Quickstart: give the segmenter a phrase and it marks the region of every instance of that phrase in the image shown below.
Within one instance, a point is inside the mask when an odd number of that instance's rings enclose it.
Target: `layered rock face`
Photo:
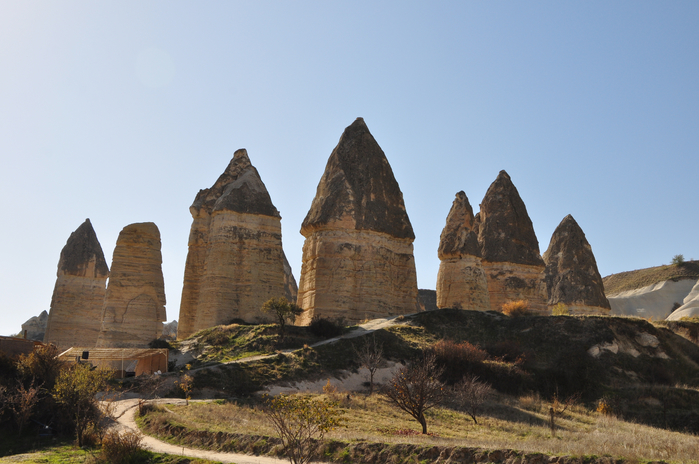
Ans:
[[[414,312],[419,309],[416,273],[413,252],[414,233],[404,206],[403,197],[386,157],[362,119],[358,118],[353,124],[346,128],[330,157],[310,209],[301,227],[301,233],[306,238],[303,248],[303,261],[298,293],[298,304],[305,310],[297,320],[297,324],[308,324],[314,315],[331,318],[343,317],[349,322]]]
[[[533,312],[547,313],[546,294],[543,278],[545,264],[540,255],[538,241],[523,201],[507,173],[503,169],[489,188],[480,206],[480,211],[476,216],[475,227],[478,231],[478,240],[481,252],[482,265],[486,274],[491,310],[500,310],[503,304],[509,301],[521,299],[528,300],[530,308]]]
[[[166,319],[164,284],[162,270],[161,243],[159,231],[155,224],[149,222],[127,225],[119,234],[114,252],[110,276],[103,306],[101,331],[97,340],[96,347],[147,347],[152,340],[160,337],[163,331],[163,323]]]
[[[61,349],[73,347],[95,347],[101,327],[102,315],[102,308],[109,271],[102,249],[89,219],[87,219],[70,236],[60,255],[57,272],[57,278],[52,297],[45,334],[43,338],[44,342],[56,344]]]
[[[481,263],[481,248],[478,242],[478,233],[472,208],[465,193],[458,192],[447,217],[446,224],[441,234],[438,253],[440,261],[440,265],[437,280],[437,308],[458,308],[470,310],[491,310],[486,274]]]
[[[246,149],[237,150],[227,169],[210,189],[201,190],[190,208],[193,219],[189,241],[189,251],[186,264],[177,338],[185,338],[199,330],[231,321],[237,318],[250,322],[272,321],[271,316],[260,312],[260,308],[266,300],[283,296],[295,301],[296,284],[282,249],[280,214],[274,206],[268,192],[257,171],[250,162]]]
[[[595,258],[583,231],[572,216],[568,215],[562,221],[554,232],[548,248],[543,257],[546,264],[545,273],[545,281],[548,297],[548,305],[553,306],[559,303],[567,305],[571,314],[609,314],[611,307],[605,295],[603,282],[598,270]]]

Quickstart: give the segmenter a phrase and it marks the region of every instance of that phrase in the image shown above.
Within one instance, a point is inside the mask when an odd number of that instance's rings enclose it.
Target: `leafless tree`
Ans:
[[[372,333],[371,337],[365,337],[363,343],[358,347],[353,344],[353,349],[361,366],[365,368],[369,371],[370,390],[369,394],[373,394],[374,384],[374,376],[379,367],[381,366],[384,360],[383,355],[383,347],[381,343],[377,343],[374,335]]]
[[[23,386],[20,382],[15,392],[12,396],[10,404],[10,408],[13,412],[18,429],[19,434],[21,435],[23,429],[31,417],[34,408],[39,400],[40,386],[34,386],[33,380],[28,389]]]
[[[477,416],[485,402],[492,393],[492,389],[490,384],[479,381],[477,376],[465,376],[461,381],[454,386],[454,398],[465,410],[473,420],[477,425]]]
[[[440,404],[444,398],[445,394],[444,384],[439,380],[445,370],[437,365],[435,354],[426,352],[423,357],[400,370],[392,379],[389,386],[385,389],[386,396],[395,403],[398,407],[412,416],[422,425],[422,433],[427,435],[427,425],[424,413],[428,410]]]
[[[558,391],[553,395],[552,405],[549,409],[550,423],[550,429],[553,437],[555,435],[555,431],[556,427],[555,422],[555,418],[565,412],[569,407],[573,405],[579,400],[581,395],[578,393],[572,395],[561,401],[558,396]]]

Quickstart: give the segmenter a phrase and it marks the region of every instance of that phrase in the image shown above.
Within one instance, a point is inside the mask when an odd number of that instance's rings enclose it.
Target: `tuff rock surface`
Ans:
[[[308,324],[314,315],[331,318],[343,317],[349,322],[414,312],[419,310],[416,273],[413,252],[414,233],[404,205],[402,194],[386,157],[362,118],[357,118],[343,133],[338,144],[331,154],[310,209],[301,227],[301,233],[306,238],[303,248],[303,260],[298,293],[298,303],[305,311],[297,320],[297,324]]]
[[[458,192],[447,217],[446,224],[441,234],[438,252],[440,264],[437,280],[437,308],[455,308],[486,311],[491,309],[486,275],[481,262],[481,253],[475,219],[472,208],[465,193]]]
[[[101,330],[97,342],[96,347],[147,347],[151,341],[160,337],[163,330],[163,323],[166,319],[164,284],[162,270],[161,243],[159,230],[153,222],[131,224],[123,228],[118,237],[113,257],[109,281],[103,305]]]
[[[481,251],[482,265],[486,273],[491,309],[500,310],[503,304],[509,301],[523,299],[528,301],[531,312],[547,313],[546,293],[543,281],[544,262],[540,255],[538,241],[524,203],[521,198],[509,175],[503,169],[489,188],[480,206],[480,210],[475,219],[475,227],[478,231],[478,240]]]
[[[564,303],[572,314],[610,314],[610,305],[605,295],[603,282],[598,270],[595,258],[590,245],[583,231],[572,216],[568,215],[561,222],[553,233],[549,246],[543,257],[546,264],[544,277],[548,296],[548,305],[553,306],[559,303]]]
[[[245,149],[236,151],[228,167],[211,188],[200,191],[190,209],[193,219],[189,240],[189,250],[186,264],[179,320],[178,338],[185,338],[199,330],[231,321],[238,318],[250,322],[261,322],[271,320],[269,315],[260,312],[261,305],[269,299],[284,296],[295,302],[296,284],[282,248],[281,233],[281,219],[257,170],[251,163]]]
[[[59,349],[74,347],[95,347],[100,330],[102,319],[102,308],[109,271],[101,246],[89,219],[86,219],[70,236],[60,254],[57,271],[57,278],[54,289],[43,342],[56,344]]]
[[[21,338],[25,338],[29,340],[44,341],[48,318],[48,314],[44,309],[39,316],[33,316],[22,324],[19,336]]]

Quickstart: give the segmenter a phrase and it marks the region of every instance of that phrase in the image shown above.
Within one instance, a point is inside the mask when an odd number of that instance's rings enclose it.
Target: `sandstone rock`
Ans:
[[[22,324],[22,329],[19,335],[20,338],[25,338],[29,340],[43,341],[45,336],[46,329],[49,316],[47,312],[44,310],[37,316],[32,317]]]
[[[437,304],[437,296],[435,290],[425,289],[418,289],[418,298],[421,311],[426,311],[438,309]]]
[[[147,347],[150,342],[162,335],[163,323],[166,319],[164,284],[162,270],[161,243],[159,230],[155,224],[149,222],[127,225],[119,234],[114,252],[110,276],[102,311],[102,324],[96,347]]]
[[[476,223],[472,208],[465,193],[461,190],[456,195],[440,238],[438,253],[440,264],[437,280],[437,307],[442,308],[448,307],[475,310],[490,310],[490,301],[486,276],[481,262]]]
[[[178,326],[178,321],[176,320],[171,321],[171,322],[163,324],[162,338],[170,340],[174,340],[177,336]]]
[[[303,249],[303,260],[298,295],[298,304],[305,310],[296,323],[307,324],[314,315],[331,318],[343,317],[349,322],[414,312],[419,309],[417,298],[417,283],[412,245],[414,233],[405,209],[402,194],[385,155],[369,131],[363,119],[359,118],[346,128],[330,157],[310,209],[301,227],[301,232],[306,238]]]
[[[261,305],[269,299],[284,296],[295,298],[296,284],[283,252],[281,238],[281,219],[258,172],[250,162],[246,149],[236,151],[227,169],[210,189],[201,190],[190,208],[193,217],[180,311],[178,336],[181,340],[202,329],[240,319],[250,322],[271,321],[271,316],[260,312]]]
[[[553,306],[559,303],[567,305],[571,314],[610,314],[610,305],[605,295],[603,282],[598,270],[595,258],[583,231],[572,216],[568,215],[562,221],[554,232],[548,248],[543,257],[546,264],[545,273],[545,282],[548,295],[548,305]]]
[[[481,204],[481,208],[476,218],[476,225],[481,252],[482,264],[487,277],[491,309],[500,310],[503,304],[508,301],[522,299],[529,301],[530,308],[533,312],[548,313],[545,288],[543,282],[543,273],[545,265],[540,255],[538,243],[533,227],[525,206],[506,171],[500,171],[498,177],[489,188]]]
[[[53,294],[43,342],[56,344],[60,350],[72,347],[95,347],[100,330],[102,318],[102,308],[109,271],[102,249],[89,219],[87,219],[70,236],[60,255],[57,272],[57,278]]]
[[[283,262],[284,276],[284,285],[285,291],[284,295],[289,302],[296,302],[298,294],[298,286],[293,274],[292,269],[290,265],[284,252],[282,251]]]

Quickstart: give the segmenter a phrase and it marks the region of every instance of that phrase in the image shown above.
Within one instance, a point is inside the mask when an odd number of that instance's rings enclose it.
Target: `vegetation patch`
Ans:
[[[603,281],[606,295],[613,295],[625,291],[638,289],[664,281],[677,281],[687,279],[699,279],[699,261],[683,261],[680,263],[660,266],[614,274],[604,277]]]

